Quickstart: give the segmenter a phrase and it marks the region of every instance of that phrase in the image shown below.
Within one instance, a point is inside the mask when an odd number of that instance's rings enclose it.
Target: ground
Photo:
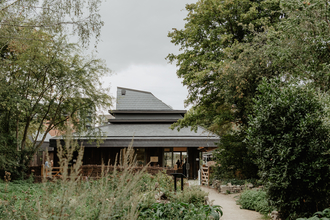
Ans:
[[[222,207],[223,213],[223,217],[221,217],[221,220],[260,220],[262,219],[262,215],[260,213],[253,211],[242,209],[240,209],[240,205],[236,205],[236,200],[234,197],[238,195],[236,194],[231,194],[227,195],[219,193],[216,190],[209,187],[201,186],[201,189],[204,191],[209,192],[209,199],[210,201],[214,200],[212,205],[219,205]]]

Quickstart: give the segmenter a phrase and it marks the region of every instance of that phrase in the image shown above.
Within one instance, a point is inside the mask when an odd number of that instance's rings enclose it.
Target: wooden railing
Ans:
[[[42,163],[41,172],[41,176],[44,177],[61,177],[61,174],[63,170],[61,167],[47,167],[43,164]]]

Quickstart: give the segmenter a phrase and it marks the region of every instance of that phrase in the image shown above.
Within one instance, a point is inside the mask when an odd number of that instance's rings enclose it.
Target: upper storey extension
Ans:
[[[108,112],[116,118],[108,120],[113,123],[171,123],[175,122],[183,117],[186,112],[185,110],[174,110],[169,106],[156,97],[150,92],[120,87],[117,87],[117,94],[116,109]]]

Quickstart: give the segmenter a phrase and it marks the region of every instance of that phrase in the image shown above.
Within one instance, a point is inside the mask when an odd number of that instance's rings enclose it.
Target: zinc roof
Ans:
[[[156,97],[150,92],[138,90],[130,89],[129,88],[117,87],[117,94],[116,109],[119,110],[173,110],[171,107],[166,104]]]

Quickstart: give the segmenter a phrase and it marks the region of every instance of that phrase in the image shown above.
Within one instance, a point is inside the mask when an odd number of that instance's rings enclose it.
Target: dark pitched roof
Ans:
[[[157,98],[150,92],[120,87],[117,87],[117,98],[116,109],[119,110],[172,110],[172,108]]]
[[[196,133],[188,128],[183,128],[179,131],[170,129],[170,124],[111,124],[99,127],[104,136],[102,137],[103,141],[99,146],[102,147],[127,147],[132,140],[134,141],[133,146],[136,147],[198,147],[213,148],[217,147],[216,142],[219,142],[219,137],[216,135],[211,133],[200,127]],[[89,143],[88,139],[93,139],[93,137],[85,136],[84,135],[78,138],[82,142],[85,147],[96,147],[95,143]],[[55,146],[55,142],[54,140],[50,146]],[[52,139],[62,139],[60,137]]]

